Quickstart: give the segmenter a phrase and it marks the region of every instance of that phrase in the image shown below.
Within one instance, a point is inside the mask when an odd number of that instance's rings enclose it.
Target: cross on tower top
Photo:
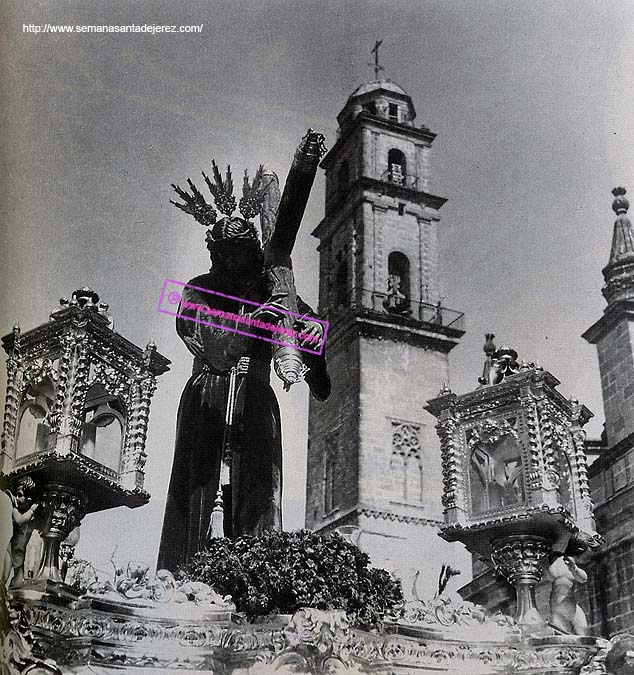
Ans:
[[[378,79],[379,72],[384,70],[384,67],[379,64],[379,49],[382,44],[383,40],[377,40],[374,47],[371,51],[371,54],[374,54],[374,64],[368,64],[373,65],[375,73],[375,78]]]

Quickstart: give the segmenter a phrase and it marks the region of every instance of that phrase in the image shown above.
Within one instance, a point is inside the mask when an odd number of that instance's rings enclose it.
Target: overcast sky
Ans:
[[[191,357],[176,335],[172,319],[155,311],[163,278],[186,280],[209,269],[203,229],[169,204],[170,185],[209,168],[211,159],[232,164],[236,175],[263,162],[285,177],[296,144],[310,125],[326,134],[329,148],[335,141],[336,115],[357,85],[373,79],[369,50],[381,38],[385,73],[413,97],[418,121],[436,132],[431,190],[450,199],[442,210],[441,239],[445,305],[465,312],[468,332],[451,355],[452,389],[462,393],[474,387],[482,366],[484,333],[490,331],[529,360],[538,360],[561,380],[563,394],[574,393],[595,412],[588,435],[598,437],[603,419],[595,349],[579,337],[603,312],[601,269],[608,260],[613,219],[610,189],[619,183],[634,190],[632,151],[634,144],[634,3],[630,0],[590,1],[302,0],[243,2],[237,0],[139,1],[4,0],[0,13],[0,147],[2,186],[0,193],[0,331],[5,335],[18,319],[24,331],[44,321],[61,296],[90,284],[111,307],[117,331],[142,347],[151,337],[174,365],[160,380],[150,419],[146,486],[153,498],[146,508],[87,516],[78,553],[102,563],[118,542],[118,557],[155,560],[171,463],[178,398],[191,370]],[[307,403],[305,388],[279,393],[284,422],[286,527],[299,527],[303,521]],[[298,288],[309,302],[317,304],[317,242],[309,234],[323,216],[323,176],[319,174],[294,254]],[[203,25],[202,34],[36,34],[23,31],[23,24],[142,24]]]

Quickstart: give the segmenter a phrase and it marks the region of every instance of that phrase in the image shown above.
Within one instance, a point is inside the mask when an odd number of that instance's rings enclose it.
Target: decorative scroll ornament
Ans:
[[[313,608],[302,608],[296,612],[284,630],[285,635],[290,645],[296,645],[302,643],[317,647],[320,653],[330,652],[341,655],[350,639],[350,621],[343,610],[321,610]]]
[[[58,374],[51,359],[47,358],[37,359],[26,366],[23,372],[23,383],[25,386],[29,384],[35,384],[40,382],[48,377],[55,383],[57,380]]]
[[[33,675],[63,675],[54,660],[48,657],[41,659],[34,656],[32,650],[34,638],[30,630],[30,626],[18,612],[9,609],[5,586],[0,583],[0,672],[4,675],[19,675],[23,673],[33,673]]]
[[[481,443],[485,445],[493,445],[506,436],[510,435],[517,439],[518,437],[515,428],[511,425],[507,419],[491,420],[489,419],[477,424],[468,431],[468,446],[471,447],[476,444]]]
[[[113,600],[148,601],[152,603],[192,603],[199,607],[213,606],[217,608],[233,612],[236,608],[230,596],[221,596],[208,585],[201,582],[177,581],[169,570],[159,570],[152,576],[149,564],[129,562],[124,568],[115,567],[114,580],[98,581],[92,564],[82,565],[76,572],[84,577],[81,580],[87,589],[87,597],[102,597]],[[90,578],[91,572],[90,567],[94,578]]]
[[[580,669],[580,675],[629,675],[632,671],[634,664],[634,636],[626,633],[615,636],[610,640],[598,638],[597,642],[600,649],[598,653],[584,666]]]
[[[120,396],[124,397],[129,387],[129,378],[122,372],[100,360],[93,360],[90,377],[87,383],[87,390],[96,383],[102,384],[107,393],[116,396]]]
[[[486,626],[494,628],[492,633],[497,633],[499,639],[505,639],[509,630],[517,631],[517,624],[513,618],[499,613],[489,617],[482,607],[468,601],[464,601],[445,595],[429,600],[416,600],[406,602],[396,616],[397,623],[423,627],[449,628]]]
[[[460,673],[544,673],[567,675],[575,673],[597,653],[597,645],[592,641],[570,645],[545,641],[538,645],[523,645],[511,637],[515,628],[510,625],[506,640],[492,639],[480,630],[485,624],[460,625],[464,638],[455,633],[445,639],[441,634],[412,637],[417,628],[403,624],[392,625],[386,635],[351,629],[343,612],[300,609],[285,628],[278,623],[236,625],[225,620],[193,620],[190,614],[167,620],[154,616],[151,610],[127,608],[125,612],[97,609],[96,605],[72,609],[49,603],[26,604],[19,601],[23,620],[37,630],[43,652],[56,657],[67,672],[84,672],[83,666],[99,670],[112,666],[124,672],[125,667],[154,668],[156,672],[172,672],[176,669],[211,672],[226,675],[335,675],[366,675],[370,673],[433,672]]]

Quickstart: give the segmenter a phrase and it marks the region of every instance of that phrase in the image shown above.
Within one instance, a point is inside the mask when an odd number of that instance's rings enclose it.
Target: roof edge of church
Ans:
[[[411,98],[409,95],[399,84],[388,78],[385,78],[364,83],[360,85],[352,92],[348,98],[348,100],[375,91],[382,90],[393,93],[402,95]]]

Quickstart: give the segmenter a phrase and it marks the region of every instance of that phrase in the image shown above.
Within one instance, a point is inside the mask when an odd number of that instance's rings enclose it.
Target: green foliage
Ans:
[[[213,540],[205,551],[196,554],[180,574],[188,580],[205,582],[222,595],[230,594],[239,611],[245,613],[250,619],[273,612],[292,613],[302,607],[314,607],[320,609],[344,609],[357,625],[368,627],[380,625],[383,615],[403,600],[400,582],[394,579],[384,570],[369,567],[369,557],[355,546],[336,534],[323,536],[305,530],[293,532],[266,532],[258,536],[243,536],[234,540],[226,539]]]

